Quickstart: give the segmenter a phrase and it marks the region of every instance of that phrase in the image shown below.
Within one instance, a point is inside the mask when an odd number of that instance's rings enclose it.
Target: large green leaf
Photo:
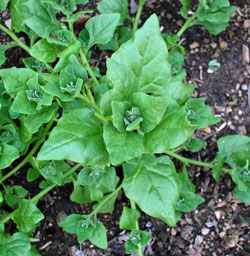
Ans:
[[[135,85],[143,88],[141,89],[148,92],[154,92],[156,87],[168,86],[171,78],[171,67],[168,61],[168,52],[166,44],[161,35],[161,33],[158,20],[156,15],[152,15],[145,23],[142,28],[137,31],[134,37],[122,45],[119,50],[112,55],[111,60],[121,64],[127,67],[127,70],[131,72],[135,76],[135,80],[132,86]],[[112,81],[119,81],[121,72],[117,70],[116,66],[114,70],[114,62],[107,61],[107,77]]]
[[[44,216],[38,208],[28,200],[23,199],[19,201],[19,205],[18,209],[14,212],[13,217],[14,222],[16,223],[18,228],[20,232],[27,233],[31,232],[33,231],[35,227],[39,225],[40,221],[44,219]]]
[[[31,246],[29,240],[27,236],[21,233],[15,233],[10,237],[6,239],[0,239],[0,255],[3,256],[18,256],[23,255],[21,256],[26,256],[27,254],[31,248]]]
[[[110,162],[115,165],[121,164],[123,162],[137,157],[143,154],[144,150],[144,143],[143,145],[144,140],[143,136],[140,135],[133,132],[126,132],[120,133],[113,125],[110,121],[104,124],[104,133],[103,135],[104,139],[110,159]]]
[[[175,208],[178,201],[180,195],[180,191],[179,184],[177,178],[175,169],[173,164],[169,158],[165,156],[157,158],[152,162],[150,158],[148,159],[140,160],[132,175],[124,179],[123,183],[123,187],[126,195],[129,199],[133,200],[144,212],[153,217],[158,218],[164,221],[171,226],[176,224]]]
[[[98,119],[94,115],[93,111],[86,108],[76,110],[64,115],[59,121],[56,127],[52,131],[48,140],[44,144],[41,149],[38,155],[38,160],[62,160],[67,159],[75,162],[79,162],[85,165],[99,165],[104,164],[108,162],[108,156],[103,139],[102,135],[103,131],[102,127]]]
[[[119,13],[121,16],[121,23],[123,23],[124,19],[130,19],[130,17],[128,9],[128,1],[126,0],[102,0],[98,5],[98,7],[97,8],[100,13]]]
[[[53,62],[57,59],[56,58],[58,51],[58,46],[48,43],[47,39],[42,39],[37,42],[37,43],[33,45],[30,51],[30,55],[42,62],[51,63],[49,62]],[[60,51],[60,48],[59,49]]]
[[[0,169],[2,169],[6,168],[10,166],[12,162],[18,158],[19,158],[19,154],[18,150],[14,146],[6,144],[7,143],[0,143]]]
[[[165,114],[161,122],[157,125],[155,129],[145,135],[145,146],[147,151],[151,153],[163,153],[167,150],[177,147],[182,144],[190,137],[191,137],[194,131],[194,127],[190,125],[190,124],[186,119],[187,113],[184,107],[180,107],[175,101],[171,101],[168,106]]]
[[[90,40],[89,38],[88,49],[90,49],[93,45],[98,44],[105,44],[109,42],[112,38],[119,21],[120,17],[121,16],[117,13],[114,13],[110,14],[103,14],[93,17],[89,20],[88,21],[85,26],[89,34]]]
[[[56,16],[56,12],[54,8],[53,8],[51,4],[44,3],[40,0],[31,0],[25,1],[21,0],[23,4],[19,6],[17,10],[19,19],[17,20],[20,21],[22,17],[23,18],[26,25],[42,38],[46,38],[49,37],[50,33],[51,33],[57,30],[60,30],[61,26],[59,22],[57,21]]]

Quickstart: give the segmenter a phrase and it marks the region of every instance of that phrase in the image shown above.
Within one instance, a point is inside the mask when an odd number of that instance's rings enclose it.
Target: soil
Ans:
[[[221,119],[220,123],[212,127],[197,131],[196,136],[204,140],[208,143],[207,147],[197,154],[187,156],[204,161],[210,161],[214,158],[216,151],[216,142],[219,137],[229,134],[240,134],[250,136],[250,107],[248,103],[248,92],[250,76],[250,63],[246,63],[245,59],[242,53],[243,45],[250,48],[250,26],[246,26],[246,20],[250,21],[250,4],[248,0],[232,0],[231,3],[235,5],[238,9],[231,20],[230,25],[224,32],[217,36],[212,36],[204,29],[200,27],[192,27],[184,33],[182,43],[186,50],[184,69],[188,72],[186,82],[195,84],[196,89],[193,97],[204,97],[206,102]],[[203,255],[210,256],[234,256],[241,255],[250,256],[250,206],[242,203],[233,197],[231,192],[234,185],[229,175],[223,174],[220,182],[216,183],[211,174],[211,170],[190,165],[188,172],[191,179],[196,186],[196,192],[205,198],[206,202],[198,207],[194,212],[184,213],[177,225],[171,228],[162,221],[150,217],[142,213],[140,221],[140,228],[151,233],[152,239],[149,244],[144,250],[144,255],[167,256],[175,256],[179,255],[196,256]],[[86,214],[91,211],[91,205],[79,205],[71,202],[69,196],[73,188],[68,184],[60,188],[56,188],[39,201],[38,206],[46,217],[32,235],[40,239],[36,246],[42,255],[47,256],[63,255],[82,256],[107,255],[105,256],[125,255],[124,246],[127,235],[119,229],[119,220],[123,206],[128,203],[122,193],[117,201],[115,211],[109,214],[99,215],[99,219],[106,227],[108,231],[109,246],[108,250],[101,250],[86,242],[79,245],[75,236],[64,232],[56,223],[63,217],[73,213]],[[163,0],[149,0],[143,12],[141,25],[151,13],[155,13],[159,16],[162,32],[172,33],[178,31],[183,21],[178,11],[181,5],[179,1]],[[7,50],[7,61],[3,67],[22,66],[21,58],[26,57],[26,53],[19,48]],[[25,178],[26,167],[7,182],[13,183],[22,180],[21,185],[30,191],[30,197],[38,192],[38,183],[27,183]],[[215,59],[220,63],[221,67],[215,73],[207,73],[208,62]],[[98,52],[92,56],[97,56],[93,63],[99,63],[102,73],[105,69],[105,58],[111,54],[106,51],[99,60]],[[0,32],[0,42],[5,43],[10,39]],[[3,16],[3,23],[10,18],[6,11]],[[97,7],[94,0],[89,2],[92,9]],[[14,226],[10,222],[8,226],[9,231],[14,231]],[[180,163],[176,161],[177,171]]]

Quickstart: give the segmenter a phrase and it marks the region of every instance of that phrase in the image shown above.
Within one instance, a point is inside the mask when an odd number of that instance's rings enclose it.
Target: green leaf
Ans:
[[[81,186],[74,183],[74,189],[70,196],[71,201],[75,202],[79,204],[85,204],[93,202],[93,201],[90,196],[90,188],[87,186]]]
[[[38,130],[42,125],[43,124],[47,123],[51,120],[58,108],[58,107],[57,103],[53,103],[52,105],[43,109],[39,111],[35,114],[31,115],[28,116],[24,123],[24,125],[28,128],[31,133],[36,133]]]
[[[45,68],[45,64],[39,61],[32,57],[27,57],[29,58],[23,58],[23,62],[26,68],[33,70],[33,71],[41,73],[44,68]]]
[[[10,2],[11,20],[11,27],[15,29],[18,32],[20,32],[22,27],[24,26],[26,16],[25,9],[22,8],[23,3],[27,2],[29,0],[13,0],[11,1]]]
[[[121,81],[121,73],[127,73],[127,76],[133,74],[134,80],[132,84],[130,84],[131,87],[140,88],[144,92],[149,93],[153,93],[163,87],[168,88],[171,77],[171,66],[168,61],[168,52],[166,44],[161,35],[161,33],[158,20],[156,15],[152,15],[145,23],[142,28],[138,30],[132,38],[121,46],[119,50],[112,55],[111,60],[107,62],[107,75],[109,80],[115,85]],[[128,68],[124,70],[124,66]],[[116,63],[120,64],[119,67]],[[121,72],[120,69],[123,69]]]
[[[14,212],[13,216],[13,220],[17,225],[18,228],[20,232],[27,233],[31,232],[39,225],[40,221],[44,219],[44,216],[38,208],[28,200],[23,199],[19,201],[19,205],[18,209]]]
[[[109,213],[113,211],[114,210],[115,202],[117,198],[119,192],[115,193],[114,193],[110,199],[106,202],[98,209],[98,213],[103,213],[101,214],[108,213]],[[101,204],[102,204],[102,202],[106,200],[106,199],[109,195],[110,194],[106,195],[100,200],[101,201],[93,206],[94,211],[98,205]]]
[[[207,145],[207,143],[198,138],[190,138],[186,143],[185,141],[184,148],[191,151],[192,152],[198,152]]]
[[[92,233],[89,238],[90,242],[98,247],[103,249],[107,249],[108,245],[107,241],[107,237],[106,228],[105,229],[104,225],[97,223],[94,224],[94,229]]]
[[[195,192],[195,186],[191,181],[189,178],[188,173],[185,167],[184,170],[182,172],[178,173],[177,174],[178,179],[180,186],[182,192]]]
[[[37,43],[33,45],[30,51],[30,55],[42,62],[51,63],[49,62],[53,62],[57,59],[56,58],[58,51],[58,46],[48,43],[47,39],[42,39],[37,42]]]
[[[88,32],[90,37],[87,49],[90,49],[93,45],[98,44],[105,44],[109,42],[112,38],[119,21],[120,17],[120,15],[116,13],[111,13],[113,14],[103,14],[96,16],[93,17],[89,20],[87,22],[85,26]]]
[[[120,220],[120,229],[132,230],[137,228],[137,222],[140,217],[140,212],[135,209],[127,208],[129,207],[124,206],[123,209],[122,214]]]
[[[52,5],[50,4],[45,3],[40,0],[21,0],[22,2],[21,6],[19,6],[17,10],[19,13],[17,14],[19,18],[16,22],[20,22],[21,18],[23,18],[26,25],[41,37],[45,38],[49,37],[50,33],[61,29],[61,24],[57,21],[56,16],[56,12]],[[19,25],[18,28],[20,28]]]
[[[70,16],[70,17],[62,20],[65,22],[75,22],[81,15],[89,13],[93,13],[95,11],[91,10],[87,10],[83,11],[80,11]]]
[[[8,0],[2,0],[0,3],[0,10],[1,12],[5,10],[7,6],[8,2]]]
[[[239,200],[247,204],[250,204],[250,185],[246,191],[241,191],[238,186],[236,186],[233,191],[233,196],[234,196]]]
[[[131,254],[137,251],[138,251],[138,245],[141,243],[142,246],[145,246],[147,244],[151,237],[150,234],[144,231],[138,230],[133,230],[129,236],[128,235],[128,239],[125,244],[126,254]]]
[[[188,18],[188,9],[190,4],[192,0],[180,0],[183,6],[180,11],[181,15],[186,19]]]
[[[123,185],[124,191],[126,195],[129,199],[134,201],[140,208],[143,211],[147,214],[153,217],[158,218],[164,221],[171,226],[175,225],[176,221],[175,210],[176,204],[179,198],[180,192],[179,184],[177,178],[175,169],[173,164],[168,157],[163,156],[163,157],[158,158],[152,163],[150,159],[146,159],[143,161],[138,162],[137,166],[134,170],[133,174],[123,180]],[[147,185],[145,188],[145,183]]]
[[[63,170],[61,168],[57,168],[52,165],[47,165],[40,169],[40,172],[44,178],[50,182],[50,183],[59,185],[60,186],[62,185],[63,181]]]
[[[183,55],[177,47],[174,48],[174,49],[169,52],[169,61],[172,66],[172,70],[173,74],[175,74],[181,71],[181,67],[183,66],[184,62],[184,57]]]
[[[204,202],[205,202],[204,198],[192,192],[184,191],[186,192],[181,192],[181,195],[179,200],[176,206],[176,210],[184,212],[187,212],[195,210],[198,206],[200,204]]]
[[[203,98],[191,98],[186,102],[185,107],[188,112],[187,119],[192,125],[197,126],[197,128],[204,128],[210,125],[212,125],[217,123],[221,120],[220,119],[215,117],[211,110],[208,106],[204,104],[205,99]]]
[[[125,18],[126,19],[131,19],[129,14],[128,7],[128,1],[126,0],[103,0],[98,4],[97,8],[100,13],[119,13],[121,17],[120,19],[121,19],[120,23],[123,24]]]
[[[165,114],[161,122],[157,125],[155,129],[145,135],[145,145],[147,152],[152,153],[163,153],[167,150],[177,147],[185,142],[188,138],[192,136],[194,129],[186,119],[187,113],[184,107],[180,107],[176,102],[170,101]]]
[[[76,4],[82,4],[83,5],[88,3],[90,1],[88,0],[75,0]]]
[[[18,150],[14,146],[6,144],[7,143],[0,143],[0,169],[2,169],[6,168],[10,166],[12,162],[18,158],[19,158],[19,154]]]
[[[27,197],[28,191],[22,187],[18,185],[14,185],[14,186],[6,188],[5,189],[5,200],[8,205],[12,208],[15,208],[17,205],[20,199]]]
[[[0,66],[1,66],[5,63],[6,59],[5,55],[5,51],[8,50],[8,49],[14,47],[11,45],[0,45]],[[0,3],[0,9],[1,7],[1,1]]]
[[[70,13],[74,11],[76,7],[76,3],[75,0],[42,0],[43,2],[50,3],[53,7],[55,9],[60,11],[64,14],[68,16]]]
[[[72,214],[68,216],[61,222],[60,221],[60,226],[66,231],[71,234],[76,234],[77,232],[77,228],[79,221],[81,221],[83,219],[83,215],[76,214]]]
[[[89,109],[85,108],[76,110],[64,115],[59,121],[56,127],[52,131],[48,140],[44,144],[38,154],[38,160],[63,160],[65,159],[81,163],[85,165],[101,165],[107,163],[108,159],[108,155],[106,151],[105,146],[103,139],[102,132],[103,134],[102,127],[98,119],[94,115],[93,111]]]
[[[16,233],[7,239],[1,239],[0,242],[0,255],[3,256],[16,256],[23,255],[23,256],[27,255],[27,254],[31,247],[29,240],[27,236],[21,233]]]
[[[91,219],[83,219],[78,222],[78,223],[76,231],[77,235],[77,239],[79,243],[81,243],[90,237],[94,229],[93,222]]]
[[[104,133],[103,135],[104,139],[110,159],[110,161],[113,165],[117,165],[122,163],[123,162],[137,157],[143,154],[144,150],[144,140],[143,136],[140,135],[133,132],[127,132],[119,133],[115,127],[114,127],[110,121],[108,121],[104,126]]]
[[[31,168],[28,169],[27,177],[27,181],[30,182],[34,181],[35,180],[40,176],[40,173],[37,169]]]

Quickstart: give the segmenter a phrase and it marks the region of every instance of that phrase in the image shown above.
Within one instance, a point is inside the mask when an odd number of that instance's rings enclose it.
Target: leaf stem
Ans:
[[[137,30],[139,21],[141,16],[142,11],[145,1],[146,0],[139,0],[139,5],[135,19],[133,25],[133,36]]]
[[[215,166],[215,165],[211,163],[207,163],[191,159],[187,158],[186,158],[175,153],[171,151],[167,151],[169,150],[165,151],[166,154],[175,158],[187,164],[190,163],[188,164],[192,164],[194,165],[206,167],[210,168],[214,168]],[[230,173],[231,171],[231,169],[222,168],[223,171]]]
[[[142,250],[142,246],[140,242],[137,246],[138,246],[138,256],[143,256]],[[130,200],[130,204],[132,209],[136,210],[136,205],[134,201]],[[136,230],[140,231],[138,230],[140,230],[139,227],[139,223],[137,219],[136,221]]]
[[[92,216],[97,214],[99,209],[106,203],[114,196],[114,194],[118,193],[122,188],[123,186],[121,183],[117,188],[102,201],[101,201],[95,209],[96,210],[94,210],[88,215],[88,219],[90,219]]]
[[[26,157],[14,168],[5,175],[0,179],[0,185],[3,182],[18,171],[19,169],[25,165],[37,150],[43,142],[39,141],[37,141],[34,146],[30,151]],[[54,122],[54,115],[53,117],[48,124],[43,133],[45,137],[52,126]]]
[[[80,49],[80,55],[82,59],[82,63],[83,65],[86,69],[93,81],[95,86],[99,86],[100,85],[95,75],[94,74],[92,69],[88,62],[88,61],[82,49]]]
[[[32,198],[30,200],[31,203],[36,204],[38,201],[40,199],[50,191],[58,185],[54,184],[47,187],[47,188],[43,190]],[[82,164],[78,163],[70,169],[63,175],[63,179],[65,179],[67,178],[75,172]],[[6,217],[1,220],[0,219],[0,223],[4,224],[5,223],[12,218],[13,215],[16,210],[14,211],[6,216]]]

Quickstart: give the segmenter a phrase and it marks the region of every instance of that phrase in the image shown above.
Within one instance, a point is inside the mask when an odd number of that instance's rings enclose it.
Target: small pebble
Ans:
[[[215,211],[214,213],[218,221],[221,217],[221,212],[219,211]]]
[[[243,237],[243,238],[247,240],[250,240],[250,236],[247,234],[245,234],[241,236]]]
[[[197,235],[195,239],[195,244],[196,246],[200,245],[203,241],[203,236],[199,235]]]
[[[248,86],[245,84],[244,83],[241,87],[241,88],[243,91],[247,91],[248,90]]]
[[[245,20],[243,24],[243,28],[246,29],[250,28],[250,20]]]
[[[201,232],[203,236],[204,235],[205,236],[206,235],[211,231],[207,228],[202,228]]]
[[[146,226],[147,228],[151,228],[152,226],[152,222],[148,221],[146,224]]]
[[[213,227],[214,225],[215,224],[211,221],[207,222],[204,224],[209,228]]]

